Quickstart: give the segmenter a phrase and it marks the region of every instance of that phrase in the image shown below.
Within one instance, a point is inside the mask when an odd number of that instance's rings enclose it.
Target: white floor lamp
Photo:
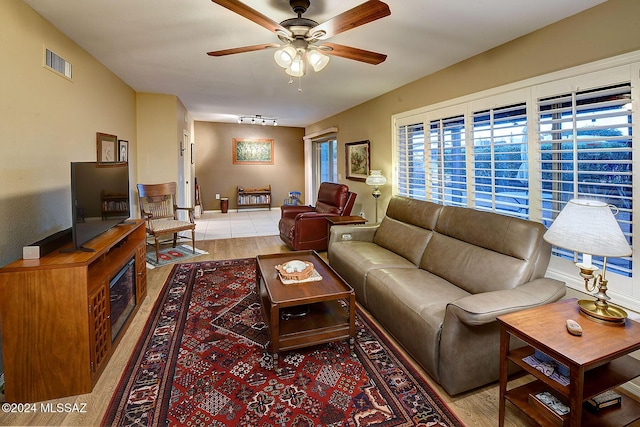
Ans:
[[[376,224],[379,221],[378,216],[378,199],[381,194],[379,187],[385,185],[387,181],[385,177],[381,174],[381,170],[371,170],[369,176],[367,176],[365,183],[373,188],[372,194],[375,199],[376,206],[375,213],[375,220]]]

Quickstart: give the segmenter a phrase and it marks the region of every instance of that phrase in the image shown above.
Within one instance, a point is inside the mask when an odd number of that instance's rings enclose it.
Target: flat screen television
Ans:
[[[87,242],[126,220],[130,217],[129,191],[129,177],[128,164],[100,165],[96,162],[71,162],[72,233],[73,250],[80,251],[93,251],[83,245]]]

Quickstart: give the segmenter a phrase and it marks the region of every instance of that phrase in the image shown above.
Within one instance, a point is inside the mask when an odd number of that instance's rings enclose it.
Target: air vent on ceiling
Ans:
[[[67,61],[55,53],[48,49],[45,49],[45,66],[50,69],[56,72],[61,74],[69,79],[73,78],[72,77],[72,64]]]

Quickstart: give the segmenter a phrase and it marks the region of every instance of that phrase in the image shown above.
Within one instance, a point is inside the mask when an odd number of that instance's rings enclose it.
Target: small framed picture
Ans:
[[[128,161],[128,141],[126,140],[118,140],[118,161],[122,163],[127,163]]]
[[[370,157],[370,142],[367,140],[358,142],[346,143],[345,145],[346,151],[345,155],[346,163],[346,178],[351,180],[360,181],[365,181],[369,173]]]
[[[97,160],[99,164],[103,164],[114,163],[118,162],[118,155],[117,136],[103,133],[97,133]]]

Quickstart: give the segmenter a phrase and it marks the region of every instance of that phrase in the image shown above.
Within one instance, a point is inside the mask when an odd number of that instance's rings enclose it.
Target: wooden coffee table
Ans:
[[[288,253],[257,256],[256,283],[265,320],[269,328],[274,365],[277,371],[278,352],[341,340],[348,338],[352,354],[355,338],[355,291],[314,251],[299,251]],[[321,275],[323,280],[291,284],[282,284],[275,266],[292,260],[300,260],[312,263],[316,271]]]

